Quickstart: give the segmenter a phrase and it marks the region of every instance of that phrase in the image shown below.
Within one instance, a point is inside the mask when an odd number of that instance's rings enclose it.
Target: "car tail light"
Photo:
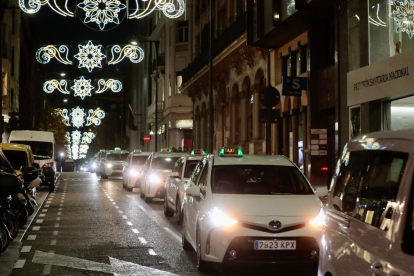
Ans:
[[[322,166],[321,169],[321,171],[328,171],[328,167],[326,166]]]

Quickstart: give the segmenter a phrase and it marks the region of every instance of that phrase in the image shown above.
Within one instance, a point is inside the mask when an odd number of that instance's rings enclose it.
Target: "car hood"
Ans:
[[[154,174],[158,176],[158,177],[162,179],[166,179],[169,174],[170,172],[171,174],[171,170],[153,170],[149,173],[152,174]]]
[[[314,195],[224,195],[214,194],[213,197],[214,206],[227,214],[230,214],[236,216],[276,216],[295,217],[314,216],[318,214],[322,206],[318,198]]]

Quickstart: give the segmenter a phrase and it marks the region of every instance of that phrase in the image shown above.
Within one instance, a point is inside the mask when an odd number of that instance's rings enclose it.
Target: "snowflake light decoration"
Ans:
[[[99,70],[102,66],[102,60],[107,57],[103,53],[102,45],[96,42],[89,40],[88,42],[84,42],[78,45],[78,53],[74,56],[78,62],[78,68],[82,69],[83,68],[87,69],[89,73],[93,71]]]
[[[85,121],[85,114],[84,109],[80,108],[81,107],[77,107],[73,109],[72,110],[71,115],[72,121],[72,125],[77,128],[81,127],[84,125]],[[80,140],[80,137],[79,138]]]
[[[74,80],[74,84],[71,88],[74,92],[74,96],[76,97],[80,97],[83,101],[86,96],[92,96],[92,94],[91,93],[94,88],[91,84],[91,80],[82,76]]]
[[[393,18],[396,25],[396,32],[399,33],[405,33],[409,36],[410,40],[414,35],[414,1],[410,0],[406,0],[402,1],[395,1],[391,3],[395,6],[393,12],[389,15]]]
[[[96,23],[101,31],[104,30],[107,24],[112,23],[117,25],[120,24],[120,19],[123,20],[120,15],[120,11],[126,10],[127,5],[126,5],[125,1],[115,0],[84,0],[77,5],[78,9],[81,9],[84,13],[83,23]]]

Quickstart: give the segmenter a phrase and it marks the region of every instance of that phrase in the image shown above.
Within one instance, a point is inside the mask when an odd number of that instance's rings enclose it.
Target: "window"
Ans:
[[[189,161],[189,159],[186,163],[185,171],[184,174],[184,178],[190,178],[197,165],[199,162],[199,160],[193,160]]]
[[[383,111],[383,124],[384,130],[393,130],[410,129],[414,128],[414,96],[410,96],[412,97],[408,97],[388,102],[384,102],[382,107]]]
[[[132,159],[132,165],[143,165],[147,159],[149,157],[147,156],[133,156]]]
[[[152,169],[155,170],[172,170],[175,163],[179,158],[180,157],[155,157],[152,161]]]
[[[395,201],[404,169],[408,156],[406,153],[370,150],[368,151],[360,151],[348,153],[341,165],[338,173],[335,187],[333,193],[333,208],[347,215],[366,223],[385,230],[386,229],[386,213]]]
[[[12,47],[11,58],[11,75],[14,76],[15,74],[15,49],[16,48]]]
[[[234,4],[235,8],[234,7],[235,13],[235,18],[238,18],[242,16],[242,15],[246,10],[246,0],[234,0]]]
[[[125,161],[128,156],[128,153],[122,154],[114,154],[108,153],[106,157],[106,160],[109,161]]]
[[[352,139],[360,135],[361,135],[361,117],[360,119],[361,114],[361,110],[360,106],[358,106],[350,109],[350,139]]]
[[[201,160],[196,167],[193,174],[192,175],[191,182],[195,184],[197,184],[200,177],[200,175],[205,165],[206,161],[205,157],[204,159]]]
[[[51,159],[53,156],[53,143],[49,142],[29,141],[10,141],[10,143],[24,144],[30,146],[34,155],[35,160],[40,160]]]
[[[223,166],[214,166],[213,169],[212,192],[218,194],[241,194],[264,195],[279,195],[283,194],[296,195],[312,195],[313,191],[307,182],[304,177],[296,167],[290,166],[258,165],[225,165]]]
[[[295,13],[296,11],[295,5],[296,5],[295,0],[282,0],[281,3],[282,17],[282,21],[286,19]]]
[[[178,24],[178,40],[177,38],[178,43],[187,42],[188,42],[188,21],[179,21]]]
[[[28,160],[26,152],[22,151],[3,150],[3,152],[8,160],[11,164],[14,170],[21,170],[19,169],[23,166],[28,166],[27,160]]]

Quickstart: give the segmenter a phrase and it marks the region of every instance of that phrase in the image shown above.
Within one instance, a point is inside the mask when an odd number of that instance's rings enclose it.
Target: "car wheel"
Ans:
[[[7,224],[6,224],[10,234],[11,239],[13,240],[17,237],[19,230],[19,223],[17,219],[14,214],[9,211],[8,210],[5,214],[5,216],[7,220]]]
[[[181,203],[178,197],[177,196],[176,205],[176,212],[175,210],[176,217],[176,221],[177,225],[182,225],[182,218]]]
[[[164,203],[164,215],[167,217],[171,217],[175,214],[174,213],[170,208],[168,205],[167,195],[165,192]]]
[[[53,192],[55,189],[55,185],[53,182],[49,187],[49,192]]]
[[[198,229],[196,235],[196,239],[197,251],[196,249],[197,255],[197,269],[202,272],[206,272],[211,271],[212,265],[212,263],[210,262],[204,261],[202,258],[202,254],[201,239],[200,232]]]
[[[0,251],[3,252],[7,249],[10,243],[10,238],[8,230],[5,224],[4,223],[0,223],[0,238],[2,246],[1,250]]]
[[[28,217],[28,212],[25,206],[21,204],[16,205],[18,206],[13,206],[13,210],[12,210],[19,223],[19,228],[23,228],[26,223],[27,223]]]
[[[191,250],[192,248],[191,244],[188,241],[185,235],[186,231],[185,224],[183,220],[182,235],[182,245],[183,249],[187,251],[187,250]]]

